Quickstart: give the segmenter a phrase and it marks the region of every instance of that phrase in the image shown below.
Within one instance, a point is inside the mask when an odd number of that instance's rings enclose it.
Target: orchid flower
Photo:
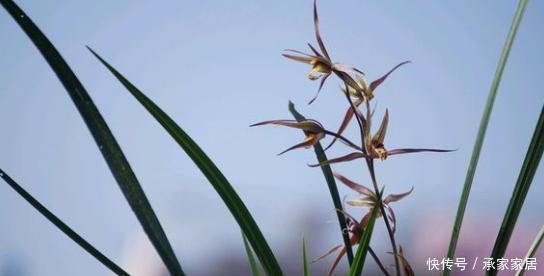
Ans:
[[[421,152],[450,152],[455,150],[419,148],[406,148],[387,150],[384,145],[384,142],[389,120],[389,114],[387,109],[379,129],[372,138],[366,138],[367,143],[366,148],[366,152],[362,151],[353,152],[343,156],[327,160],[318,164],[311,164],[310,167],[316,167],[325,165],[354,160],[362,158],[368,158],[386,160],[390,156],[402,154]],[[369,127],[369,123],[367,119],[366,123],[366,127]],[[365,134],[368,136],[368,129]]]
[[[325,129],[322,124],[315,120],[308,119],[303,121],[289,120],[274,120],[266,121],[254,124],[249,127],[251,127],[270,124],[290,127],[300,129],[304,131],[306,137],[302,142],[291,147],[278,154],[279,155],[297,148],[308,148],[316,144],[327,135],[330,135],[338,138],[344,143],[354,149],[359,150],[360,148],[352,142],[345,138]]]
[[[281,54],[287,58],[310,65],[312,66],[308,77],[311,80],[320,80],[317,93],[309,102],[310,105],[318,96],[327,78],[333,73],[337,75],[345,82],[354,87],[358,86],[357,84],[349,74],[354,73],[364,75],[364,73],[356,68],[335,63],[331,59],[320,34],[319,25],[319,17],[318,17],[316,1],[314,0],[313,13],[315,36],[321,52],[308,43],[308,45],[313,54],[307,54],[296,50],[286,49],[286,53]]]
[[[370,102],[374,97],[374,92],[378,86],[382,84],[389,76],[392,73],[401,66],[405,64],[410,63],[410,61],[404,61],[393,68],[387,73],[381,77],[375,80],[368,85],[364,77],[364,75],[355,73],[355,81],[356,87],[349,85],[345,86],[347,88],[341,87],[342,92],[349,96],[353,99],[353,104],[357,109],[365,100]],[[351,121],[354,115],[353,108],[349,107],[345,113],[344,118],[337,132],[340,136],[343,133]],[[331,147],[338,139],[333,139],[333,140],[325,149],[325,150]]]

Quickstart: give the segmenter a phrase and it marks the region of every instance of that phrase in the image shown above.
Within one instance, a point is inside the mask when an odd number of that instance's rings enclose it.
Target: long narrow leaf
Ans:
[[[303,266],[303,275],[305,276],[309,276],[311,275],[310,272],[307,258],[306,245],[305,240],[303,237],[302,244],[302,248]]]
[[[0,177],[14,190],[47,219],[71,239],[113,272],[118,275],[130,275],[104,255],[56,216],[30,194],[6,173],[0,168]]]
[[[528,0],[520,0],[517,10],[515,15],[498,63],[495,74],[489,93],[480,124],[466,176],[464,185],[458,208],[456,217],[452,231],[452,234],[447,254],[447,258],[452,259],[454,258],[456,248],[464,216],[465,211],[474,177],[487,128],[494,103],[505,66],[507,62],[515,37],[525,10],[526,5]],[[446,269],[443,273],[444,276],[448,276],[450,271]]]
[[[260,275],[259,270],[251,248],[247,240],[247,239],[243,233],[242,233],[244,245],[252,273],[253,276],[258,276]]]
[[[328,160],[323,148],[320,142],[314,145],[314,149],[317,159],[319,163],[325,163],[326,165],[321,166],[322,171],[328,186],[330,194],[334,204],[335,210],[343,210],[343,208],[339,194],[334,176],[332,170],[328,164],[326,164]],[[351,266],[353,259],[353,255],[351,243],[349,238],[349,234],[344,230],[347,229],[346,220],[343,212],[336,212],[342,236],[348,257],[348,262]],[[288,107],[291,113],[297,121],[302,121],[307,119],[296,110],[294,104],[290,101]]]
[[[535,130],[519,175],[508,206],[505,214],[498,234],[491,254],[491,257],[495,260],[502,257],[506,250],[517,221],[533,179],[538,167],[544,151],[544,107],[543,105]],[[497,275],[497,270],[491,270],[488,275]]]
[[[356,253],[355,257],[350,269],[349,276],[357,276],[361,275],[363,270],[366,257],[370,243],[371,238],[375,222],[379,208],[379,205],[374,207],[367,225],[361,237]]]
[[[89,49],[101,62],[125,87],[147,110],[164,128],[189,156],[209,181],[223,200],[240,226],[244,234],[248,239],[265,270],[270,275],[282,275],[282,272],[276,259],[265,239],[250,213],[232,186],[213,162],[187,134],[163,111],[153,102],[116,70],[91,49]]]
[[[542,227],[537,234],[532,244],[527,253],[526,257],[525,257],[522,265],[520,266],[523,268],[517,271],[516,276],[520,276],[524,274],[526,261],[528,258],[532,258],[535,254],[544,238],[544,226],[542,226]]]
[[[0,0],[2,5],[19,25],[31,40],[56,74],[68,93],[90,131],[112,173],[123,193],[126,199],[153,245],[172,275],[184,275],[179,263],[163,229],[127,160],[109,128],[84,87],[57,50],[48,39],[31,20],[12,0]]]

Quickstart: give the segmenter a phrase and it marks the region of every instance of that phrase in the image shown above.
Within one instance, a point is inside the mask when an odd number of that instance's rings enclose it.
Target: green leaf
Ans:
[[[310,272],[307,258],[306,245],[304,237],[302,240],[302,248],[303,266],[303,275],[305,276],[309,276],[311,275]]]
[[[533,179],[538,167],[544,151],[544,106],[543,106],[530,144],[524,161],[521,169],[508,206],[505,214],[498,234],[491,254],[491,257],[495,260],[503,257],[509,242],[530,187]],[[492,276],[497,274],[497,270],[492,270],[487,273]]]
[[[243,232],[248,239],[267,274],[272,275],[282,275],[282,271],[274,255],[256,223],[248,210],[229,182],[207,155],[200,148],[172,119],[153,102],[116,70],[91,49],[89,49],[125,87],[150,113],[164,128],[189,156],[206,177],[223,200],[240,226]]]
[[[379,207],[381,200],[379,200],[376,205],[373,209],[369,220],[366,228],[365,228],[360,240],[359,243],[354,260],[351,266],[349,274],[351,276],[358,276],[362,273],[365,261],[369,246],[373,230]],[[381,199],[381,192],[379,196]]]
[[[533,258],[541,243],[544,238],[544,225],[537,234],[532,244],[527,253],[526,257],[525,257],[522,265],[522,269],[517,271],[516,276],[520,276],[524,274],[525,270],[525,261],[529,258]]]
[[[118,275],[130,275],[104,255],[88,242],[79,235],[44,206],[1,169],[0,170],[0,176],[5,182],[48,220],[71,239],[113,272]]]
[[[251,249],[246,237],[243,233],[242,234],[244,245],[252,273],[253,276],[258,276],[260,275],[258,266],[253,255],[252,249]]]
[[[56,74],[68,93],[90,131],[101,152],[126,199],[139,221],[148,237],[172,275],[184,275],[180,265],[164,232],[156,216],[137,179],[121,149],[103,118],[84,87],[57,50],[47,38],[31,20],[13,1],[1,0],[1,4],[19,25],[31,40]],[[30,80],[33,76],[27,76]]]
[[[322,165],[321,168],[329,189],[330,194],[334,204],[335,210],[343,210],[343,208],[337,187],[333,173],[331,167],[327,164],[328,160],[326,155],[320,142],[314,145],[314,150],[319,164],[325,163],[327,165]],[[348,258],[348,262],[351,266],[353,259],[353,255],[352,248],[349,237],[348,232],[343,230],[347,228],[345,215],[341,212],[338,211],[336,212],[342,236],[345,248],[347,253]],[[293,103],[289,100],[288,108],[291,113],[297,121],[303,121],[307,119],[297,111]]]
[[[518,29],[522,19],[525,9],[528,0],[520,0],[518,7],[498,63],[493,81],[489,93],[480,124],[466,176],[461,197],[459,203],[456,217],[452,231],[452,234],[447,254],[447,258],[452,259],[454,258],[456,248],[471,188],[478,162],[485,136],[490,117],[501,79],[506,64]],[[443,274],[444,276],[449,275],[450,270],[444,270]]]

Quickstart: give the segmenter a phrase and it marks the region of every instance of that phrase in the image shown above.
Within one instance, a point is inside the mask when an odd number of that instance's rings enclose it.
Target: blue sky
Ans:
[[[280,57],[284,48],[306,50],[306,42],[314,42],[311,17],[311,1],[46,1],[17,1],[57,47],[88,90],[121,145],[166,230],[186,272],[201,273],[205,259],[231,251],[243,253],[238,227],[209,183],[166,133],[83,46],[90,45],[160,105],[195,139],[223,171],[249,207],[278,256],[304,234],[313,257],[339,241],[334,213],[321,172],[305,165],[314,162],[313,151],[294,151],[278,158],[276,154],[303,138],[298,131],[273,127],[249,128],[249,124],[268,119],[290,118],[286,103],[292,99],[303,114],[319,120],[329,129],[336,129],[347,107],[335,81],[328,81],[320,97],[311,107],[305,104],[315,94],[317,83],[306,80],[307,67]],[[445,222],[439,227],[448,237],[477,129],[494,70],[516,7],[516,1],[387,2],[377,1],[324,1],[319,1],[322,34],[333,59],[363,69],[370,80],[378,77],[403,60],[413,61],[393,74],[376,93],[379,117],[387,107],[391,115],[387,144],[391,147],[428,147],[460,149],[451,154],[422,154],[392,158],[378,165],[378,179],[390,192],[399,193],[415,186],[414,194],[394,206],[399,220],[399,238],[407,247],[407,256],[430,256],[447,249],[433,243],[428,250],[410,243],[421,229],[432,229],[434,220]],[[0,14],[0,126],[0,166],[59,216],[114,260],[126,263],[133,239],[142,232],[80,117],[57,78],[15,22],[2,10]],[[467,219],[496,234],[544,100],[541,64],[544,64],[543,2],[533,0],[529,4],[501,84],[467,211]],[[4,184],[0,186],[0,266],[16,259],[29,275],[95,275],[108,273],[104,268],[54,228]],[[544,221],[541,216],[544,173],[539,169],[519,222],[517,236],[533,236]],[[370,179],[358,163],[334,166],[337,171],[366,185]],[[374,242],[381,252],[389,251],[384,235],[377,234]],[[301,217],[317,222],[316,229],[306,229],[300,223]],[[329,152],[330,157],[347,152],[340,146]],[[424,259],[412,257],[416,267],[424,267]],[[347,189],[340,187],[341,195],[356,196]],[[347,134],[356,138],[354,127]]]

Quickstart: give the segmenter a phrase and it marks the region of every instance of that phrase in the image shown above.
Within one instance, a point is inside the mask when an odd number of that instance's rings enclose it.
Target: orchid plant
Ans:
[[[360,159],[364,160],[363,164],[368,169],[373,186],[373,190],[349,179],[338,173],[333,174],[342,183],[362,196],[357,199],[346,200],[347,205],[358,208],[367,208],[368,212],[360,219],[356,219],[344,210],[337,210],[345,215],[347,228],[343,230],[350,234],[349,242],[353,245],[358,244],[367,225],[371,214],[374,208],[379,208],[377,217],[382,217],[388,232],[394,257],[395,275],[401,275],[401,266],[405,275],[413,275],[412,270],[404,254],[401,246],[397,246],[397,242],[395,238],[396,224],[396,218],[390,203],[398,201],[412,193],[413,188],[407,192],[399,194],[391,194],[383,198],[379,196],[383,187],[377,183],[374,167],[374,159],[385,161],[389,156],[421,152],[449,152],[452,150],[420,148],[403,148],[388,150],[384,145],[389,123],[389,112],[387,108],[377,131],[372,135],[373,116],[376,108],[371,108],[370,104],[374,97],[376,89],[396,70],[411,61],[405,61],[397,65],[384,75],[368,84],[362,71],[354,67],[333,62],[320,34],[319,23],[316,1],[314,0],[313,13],[314,29],[319,51],[309,42],[308,45],[313,54],[308,54],[294,50],[285,50],[283,57],[310,65],[311,69],[308,78],[313,81],[320,80],[317,93],[309,102],[310,105],[316,100],[326,81],[333,74],[337,76],[342,84],[341,90],[347,101],[348,108],[338,130],[334,132],[326,129],[318,120],[308,119],[300,121],[294,120],[273,120],[257,123],[251,126],[270,125],[277,125],[300,129],[304,131],[306,137],[303,142],[297,144],[287,149],[279,154],[299,148],[310,148],[329,136],[333,138],[325,150],[331,148],[338,139],[353,151],[346,155],[334,158],[308,166],[317,167]],[[328,275],[332,274],[341,259],[346,254],[347,246],[342,244],[334,247],[313,261],[318,261],[338,251],[337,256],[328,270]],[[342,135],[354,117],[357,122],[360,132],[360,143],[354,142]],[[369,252],[384,275],[390,275],[388,269],[378,257],[373,249],[369,248]]]
[[[384,195],[385,186],[378,184],[375,169],[375,162],[386,161],[389,156],[422,152],[448,152],[452,150],[420,148],[405,148],[389,149],[385,143],[391,113],[386,109],[377,129],[373,129],[376,107],[370,108],[377,89],[391,74],[410,61],[401,62],[384,75],[368,84],[364,72],[354,67],[334,62],[326,48],[320,33],[316,1],[313,2],[313,19],[317,48],[308,43],[311,54],[286,49],[282,56],[311,66],[308,78],[313,81],[319,80],[317,92],[309,104],[317,99],[326,81],[334,75],[341,81],[341,95],[345,96],[347,109],[337,131],[331,131],[316,120],[306,118],[296,111],[290,102],[289,110],[296,120],[273,120],[257,123],[251,126],[276,125],[302,130],[305,136],[304,140],[284,150],[280,154],[297,149],[314,147],[318,161],[309,167],[321,167],[331,193],[344,243],[332,248],[314,261],[322,260],[336,252],[336,257],[328,269],[328,275],[332,274],[345,255],[350,265],[350,276],[361,275],[368,252],[383,275],[415,275],[413,270],[395,236],[398,227],[396,216],[391,205],[411,194],[414,188],[403,193]],[[107,123],[80,80],[52,43],[24,11],[12,0],[0,0],[0,5],[5,9],[38,49],[64,87],[88,128],[124,196],[158,255],[170,275],[181,276],[185,274],[163,228],[127,159]],[[191,159],[215,190],[241,229],[246,250],[253,275],[259,275],[259,268],[253,253],[257,256],[262,268],[267,275],[283,275],[282,269],[251,213],[226,177],[193,139],[162,109],[96,52],[88,47],[91,53],[126,89],[167,132],[170,136]],[[491,113],[505,66],[524,13],[528,0],[520,0],[495,73],[472,153],[446,257],[449,261],[454,258],[466,207]],[[543,106],[491,254],[492,261],[503,257],[544,151],[544,110]],[[42,215],[83,249],[117,275],[131,275],[77,233],[29,193],[0,167],[0,178]],[[383,219],[391,247],[390,253],[393,257],[394,266],[385,265],[370,245],[376,218]],[[360,184],[330,169],[330,165],[359,160],[368,171],[372,186]],[[351,151],[348,155],[327,159],[325,151],[335,145],[339,140]],[[341,202],[335,179],[344,184],[359,195]],[[354,119],[359,127],[358,139],[354,142],[343,134]],[[541,229],[527,254],[527,258],[534,256],[544,234]],[[348,213],[346,206],[367,209],[360,219]],[[310,275],[304,238],[302,244],[304,275]],[[486,275],[497,275],[498,269],[493,267],[486,271]],[[327,147],[323,148],[319,142],[331,138]],[[448,276],[451,270],[443,269],[442,276]],[[353,255],[352,246],[357,245],[357,253]],[[525,268],[521,268],[516,275],[522,275]]]

